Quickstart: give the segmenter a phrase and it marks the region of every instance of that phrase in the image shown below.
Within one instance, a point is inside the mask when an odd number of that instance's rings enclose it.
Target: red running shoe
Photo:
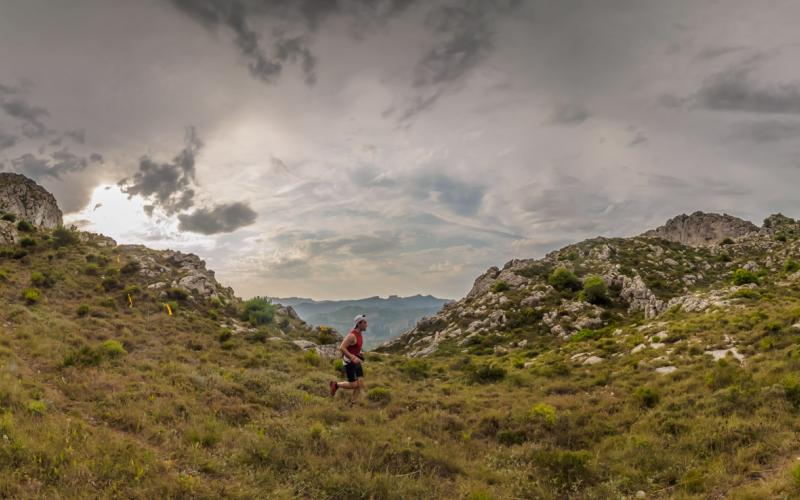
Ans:
[[[334,381],[330,381],[329,385],[330,391],[330,393],[332,397],[335,396],[336,393],[338,389],[338,383]]]

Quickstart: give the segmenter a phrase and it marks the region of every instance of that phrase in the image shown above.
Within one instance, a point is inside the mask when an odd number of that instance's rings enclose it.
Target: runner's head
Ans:
[[[354,328],[364,331],[367,329],[367,319],[365,314],[360,314],[354,318]]]

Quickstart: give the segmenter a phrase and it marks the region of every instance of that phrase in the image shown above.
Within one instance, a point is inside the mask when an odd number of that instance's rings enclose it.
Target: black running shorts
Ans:
[[[362,364],[349,363],[345,363],[344,366],[348,382],[354,382],[358,378],[363,378],[364,376]]]

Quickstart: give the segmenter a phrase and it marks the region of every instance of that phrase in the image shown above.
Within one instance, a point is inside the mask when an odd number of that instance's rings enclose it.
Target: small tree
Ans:
[[[63,226],[58,226],[53,232],[53,246],[57,248],[76,244],[79,240],[76,232],[66,228]]]
[[[559,267],[552,272],[548,279],[549,284],[558,290],[565,291],[565,290],[574,291],[580,290],[582,285],[580,279],[571,271],[564,267]]]
[[[605,304],[609,302],[609,298],[606,285],[602,278],[598,276],[590,276],[584,280],[582,293],[585,301],[594,304]]]
[[[756,274],[750,271],[745,269],[740,268],[733,271],[732,280],[733,285],[741,285],[753,283],[758,283],[758,278]]]

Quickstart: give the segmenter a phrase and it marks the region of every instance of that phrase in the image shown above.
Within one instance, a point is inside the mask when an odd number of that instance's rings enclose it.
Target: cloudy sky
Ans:
[[[800,57],[800,3],[795,0],[424,0],[74,0],[69,2],[0,0],[0,169],[24,173],[54,192],[69,221],[125,242],[198,252],[237,293],[336,298],[423,293],[460,298],[481,271],[515,257],[535,257],[568,243],[596,235],[627,236],[655,227],[676,214],[698,210],[725,212],[758,222],[773,211],[795,216],[800,166]]]

